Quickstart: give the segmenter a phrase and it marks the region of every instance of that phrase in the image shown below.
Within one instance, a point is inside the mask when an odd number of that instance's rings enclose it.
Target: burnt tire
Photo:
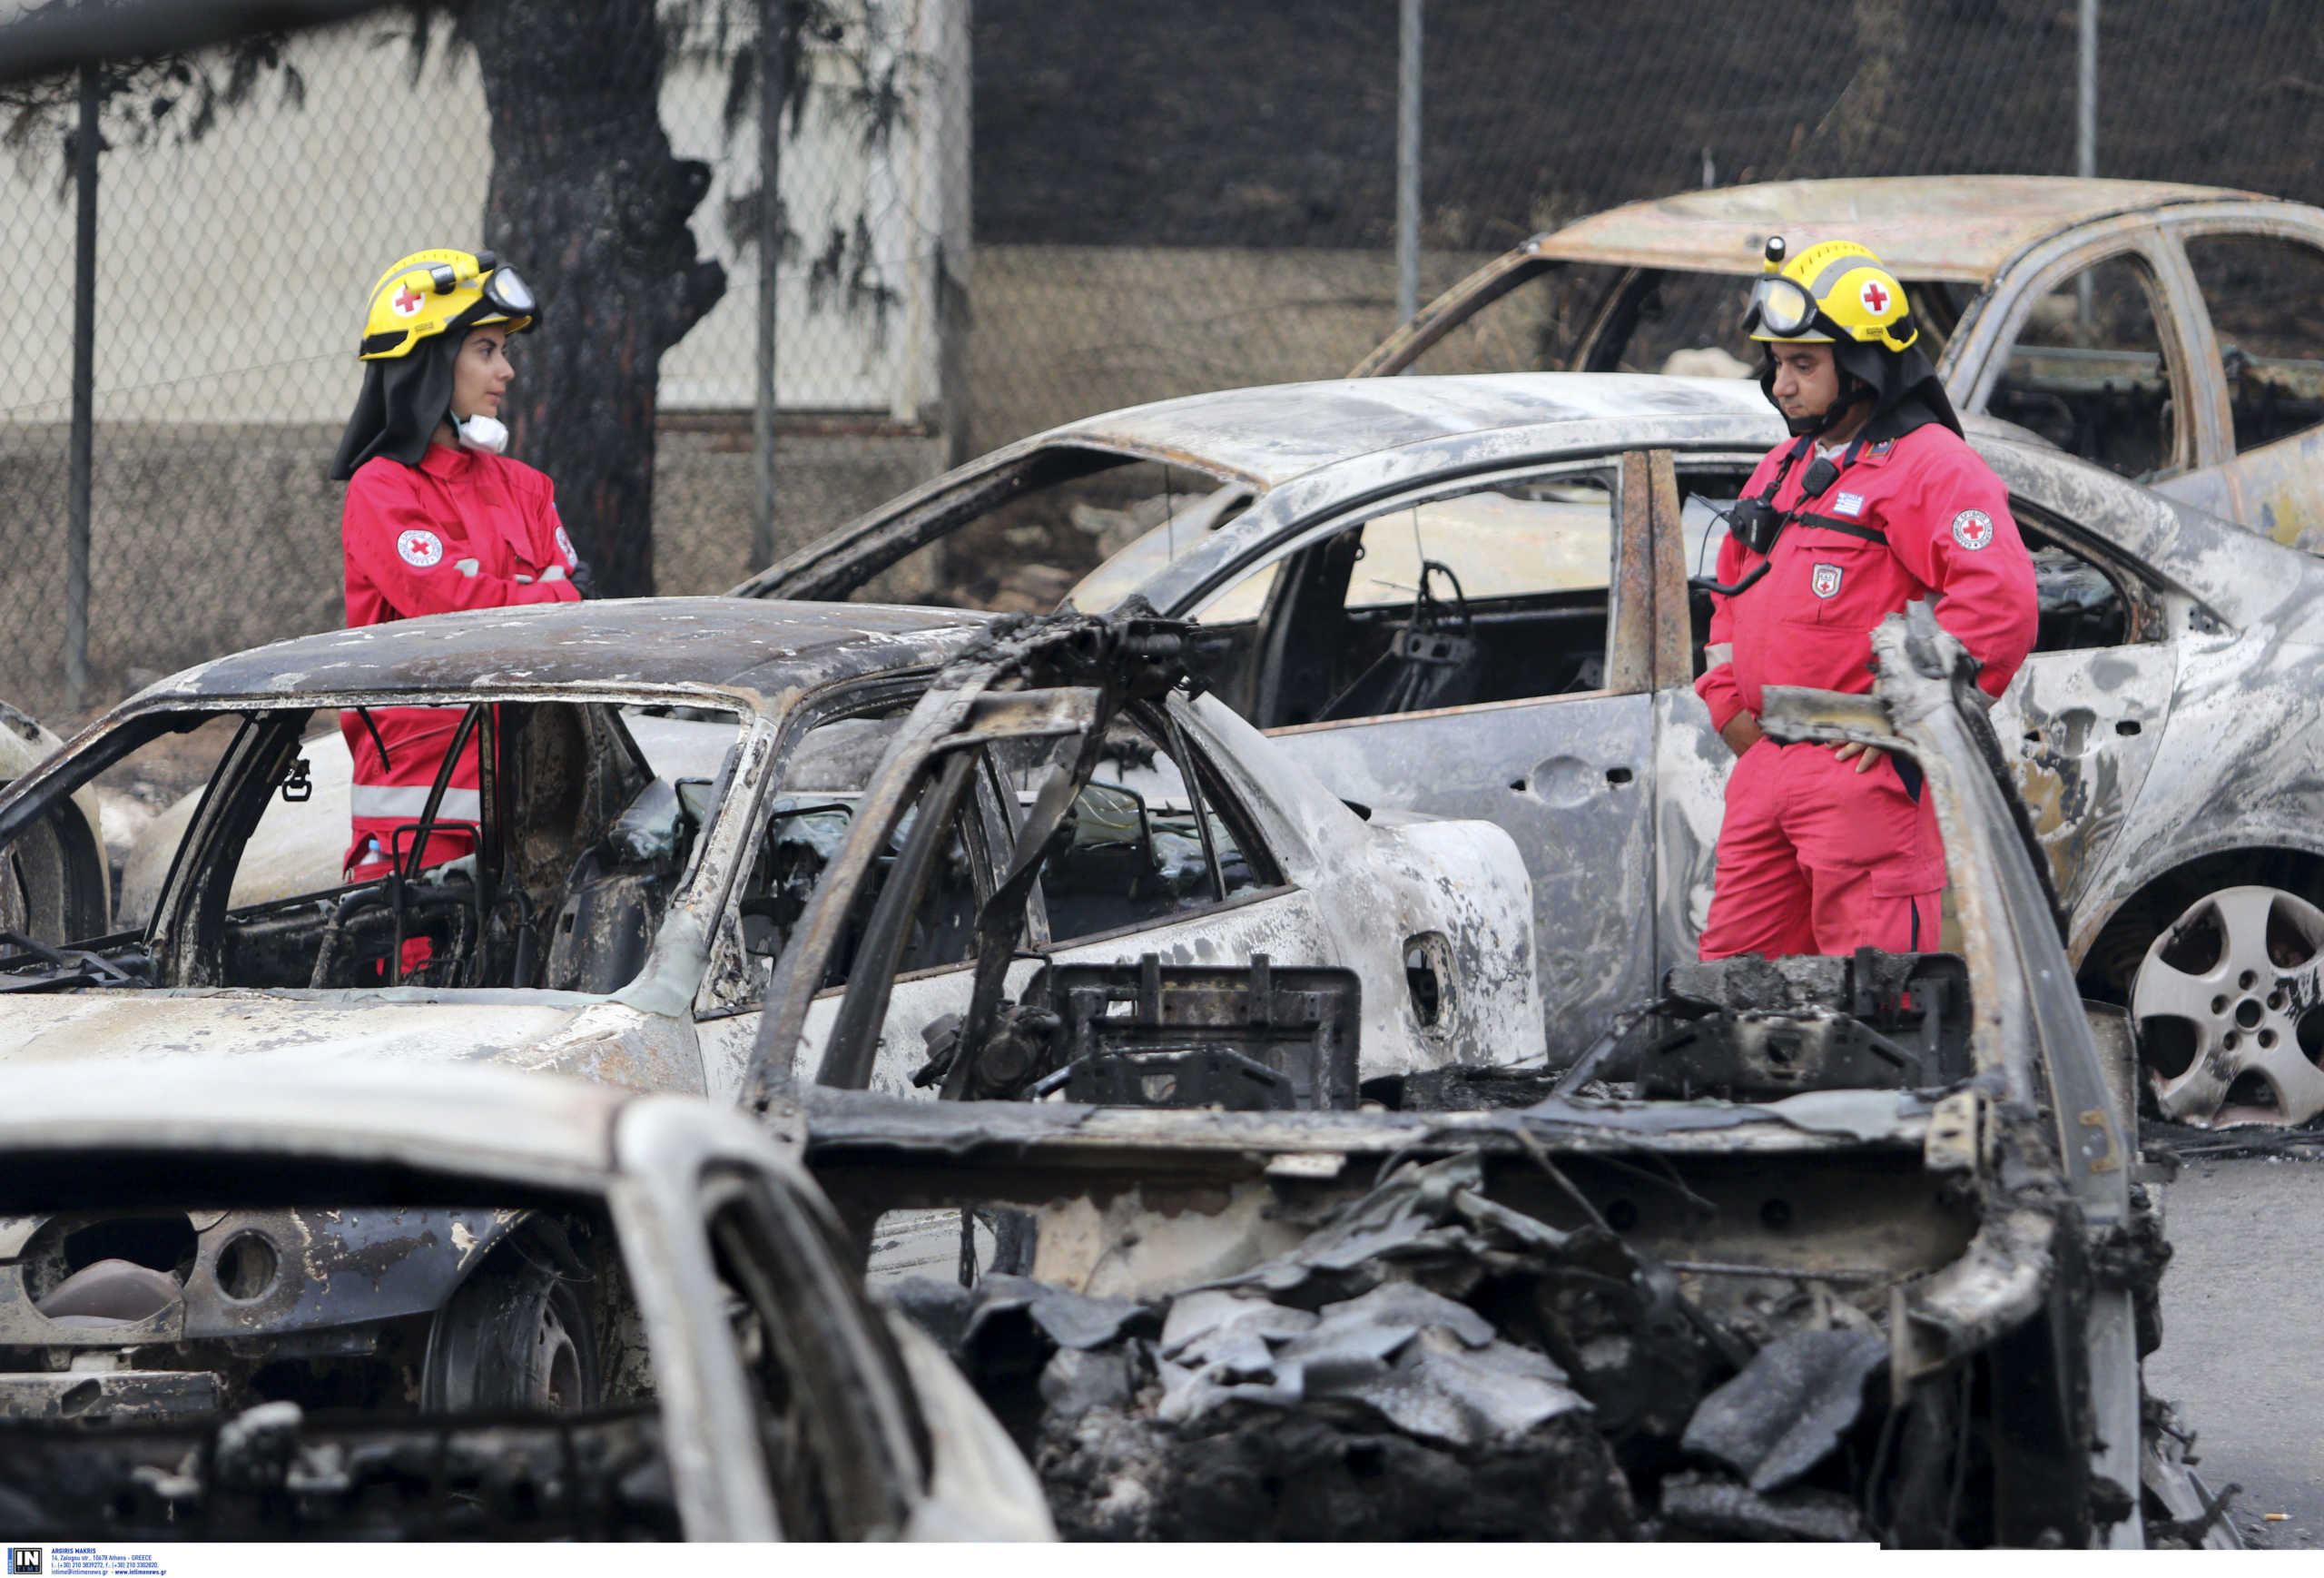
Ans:
[[[468,1277],[437,1317],[429,1333],[422,1386],[422,1406],[429,1412],[569,1413],[596,1408],[604,1399],[601,1350],[584,1272],[549,1234],[522,1230]]]

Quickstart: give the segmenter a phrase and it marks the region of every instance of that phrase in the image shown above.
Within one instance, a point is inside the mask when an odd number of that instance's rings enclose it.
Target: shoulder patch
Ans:
[[[1970,551],[1981,550],[1989,545],[1994,538],[1994,528],[1989,516],[1982,510],[1969,508],[1957,513],[1951,524],[1951,534],[1960,547]]]
[[[444,548],[440,538],[434,532],[419,528],[400,532],[395,545],[399,557],[415,568],[431,568],[443,559]]]

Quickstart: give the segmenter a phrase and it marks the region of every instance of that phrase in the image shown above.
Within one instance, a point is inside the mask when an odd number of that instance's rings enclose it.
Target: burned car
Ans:
[[[0,1069],[0,1526],[10,1540],[334,1538],[1042,1539],[1051,1532],[1038,1482],[990,1415],[927,1337],[865,1300],[826,1201],[758,1128],[706,1102],[486,1070],[437,1069],[424,1084],[393,1065],[181,1057],[139,1063],[132,1077],[94,1078],[88,1065]],[[529,1338],[474,1379],[485,1417],[438,1389],[446,1365],[463,1350],[505,1347],[509,1327]],[[457,1283],[448,1325],[399,1316],[415,1283]],[[609,1376],[603,1394],[577,1396],[592,1366]]]
[[[2241,192],[2174,183],[2014,175],[1949,175],[1784,182],[1684,192],[1592,215],[1524,242],[1433,301],[1356,367],[1355,375],[1559,370],[1738,372],[1746,281],[1759,272],[1766,238],[1781,233],[1796,247],[1836,237],[1867,244],[1905,283],[1915,318],[1956,407],[2019,423],[2067,450],[2290,546],[2324,550],[2324,476],[2312,453],[2324,412],[2324,335],[2309,308],[2324,288],[2324,209]]]
[[[2141,1386],[2166,1248],[2136,1133],[2128,1040],[2073,999],[2053,902],[1962,651],[1921,609],[1882,628],[1879,697],[1771,692],[1767,725],[1780,737],[1874,742],[1919,761],[1942,818],[1962,926],[1959,952],[1726,962],[1674,968],[1660,996],[1611,1020],[1586,1059],[1561,1076],[1479,1068],[1427,1071],[1371,1087],[1394,1110],[1190,1112],[1037,1101],[918,1103],[822,1088],[772,1092],[769,1109],[856,1231],[901,1206],[1027,1212],[1029,1274],[902,1284],[894,1296],[950,1347],[1034,1460],[1068,1538],[1871,1539],[1922,1546],[2231,1544],[2220,1504],[2188,1467],[2184,1427]],[[835,1060],[869,1057],[869,1029],[831,1043]]]
[[[1728,753],[1693,692],[1709,609],[1688,576],[1712,564],[1725,510],[1783,425],[1750,383],[1605,373],[1374,380],[1201,395],[1095,418],[1002,449],[801,551],[741,589],[767,597],[837,599],[924,561],[983,563],[1042,518],[1117,522],[1123,544],[1070,590],[1073,605],[1105,609],[1133,594],[1232,643],[1216,693],[1348,801],[1496,822],[1514,835],[1531,867],[1539,972],[1553,1061],[1578,1057],[1608,1015],[1648,996],[1669,966],[1691,957],[1707,908]],[[1969,419],[1970,439],[2003,479],[2035,562],[2041,617],[2035,647],[1993,715],[2071,922],[2067,948],[2084,995],[2132,1007],[2162,1112],[2186,1122],[2299,1121],[2323,1111],[2324,849],[2301,724],[2324,677],[2324,566],[1987,419]]]
[[[1120,694],[1109,625],[1086,618],[1011,643],[1009,622],[955,612],[670,599],[455,615],[286,641],[189,670],[123,704],[0,799],[0,856],[82,784],[161,754],[202,785],[151,909],[137,927],[100,937],[20,936],[0,963],[0,1063],[210,1046],[222,1052],[323,1046],[364,1058],[491,1060],[640,1087],[734,1097],[773,966],[863,806],[896,793],[887,756],[940,674],[940,698],[1020,689],[1041,652],[1085,654],[1044,670],[1062,688],[1020,705],[995,695],[956,744],[974,767],[942,820],[925,902],[911,919],[893,1035],[916,1049],[928,1021],[966,1005],[980,912],[1001,881],[1022,819],[1065,742],[1088,745],[1057,824],[1065,833],[1022,880],[1022,950],[1065,962],[1241,962],[1251,955],[1353,970],[1363,981],[1365,1042],[1382,1071],[1539,1050],[1521,863],[1504,832],[1489,825],[1352,811],[1270,747],[1171,660],[1137,696]],[[395,872],[364,883],[340,876],[349,803],[331,804],[312,725],[387,708],[440,707],[456,736],[432,788],[411,791]],[[850,970],[854,933],[820,966],[803,1034],[819,1045]],[[481,833],[475,854],[420,870],[423,825],[473,817]],[[907,833],[895,835],[849,877],[852,905],[872,907]],[[454,761],[478,764],[481,789],[451,787]],[[315,843],[329,856],[282,864],[282,851]]]
[[[980,979],[1019,984],[1038,970],[1157,962],[1247,966],[1254,956],[1345,974],[1348,1050],[1359,1027],[1374,1074],[1541,1051],[1521,860],[1501,829],[1419,818],[1358,817],[1191,685],[1183,627],[1077,618],[1023,624],[931,610],[782,607],[701,599],[492,611],[305,638],[211,663],[126,702],[0,800],[0,859],[93,777],[158,751],[205,784],[147,922],[104,936],[0,936],[0,1068],[55,1061],[96,1080],[159,1053],[198,1052],[223,1062],[283,1050],[398,1067],[421,1082],[469,1061],[734,1102],[763,1036],[763,1004],[777,966],[812,953],[783,1041],[812,1070],[860,963],[877,962],[883,1051],[863,1079],[881,1090],[912,1091],[932,1025],[969,1009]],[[477,850],[435,866],[410,853],[384,877],[348,881],[328,862],[315,888],[281,896],[279,863],[246,893],[244,855],[296,846],[324,798],[304,754],[313,715],[438,705],[458,725],[433,786],[414,794],[398,849],[421,852],[451,799],[454,763],[478,764]],[[446,1238],[425,1276],[393,1282],[359,1317],[323,1299],[289,1351],[327,1354],[348,1323],[392,1316],[455,1321],[461,1265]],[[452,1407],[530,1348],[534,1334],[518,1322],[480,1346],[431,1337],[427,1397]],[[919,814],[917,741],[925,717],[943,716],[947,798]],[[558,1396],[587,1403],[612,1383],[589,1342]],[[801,917],[819,894],[841,918],[809,936]],[[20,1291],[18,1319],[44,1322],[44,1294]],[[369,1252],[361,1237],[333,1240],[350,1268]],[[308,1275],[326,1289],[341,1266],[324,1258]],[[344,840],[346,801],[320,810]]]

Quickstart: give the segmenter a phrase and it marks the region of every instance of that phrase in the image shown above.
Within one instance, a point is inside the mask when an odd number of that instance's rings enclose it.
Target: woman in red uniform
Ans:
[[[443,249],[417,252],[396,262],[373,287],[360,357],[367,364],[364,385],[333,465],[332,479],[349,481],[343,514],[346,609],[350,627],[454,611],[580,600],[586,574],[556,514],[553,486],[543,473],[503,456],[507,434],[497,415],[514,369],[506,356],[508,338],[531,327],[538,309],[524,281],[490,254]],[[352,841],[345,861],[349,882],[380,876],[408,853],[459,717],[458,708],[378,708],[341,715],[353,760]],[[474,735],[454,769],[421,864],[429,867],[472,851],[481,814]]]

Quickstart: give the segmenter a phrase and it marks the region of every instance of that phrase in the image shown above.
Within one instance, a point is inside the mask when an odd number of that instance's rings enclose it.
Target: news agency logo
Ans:
[[[7,1552],[7,1573],[10,1578],[40,1578],[44,1572],[44,1548],[36,1546],[28,1547],[10,1546]]]

